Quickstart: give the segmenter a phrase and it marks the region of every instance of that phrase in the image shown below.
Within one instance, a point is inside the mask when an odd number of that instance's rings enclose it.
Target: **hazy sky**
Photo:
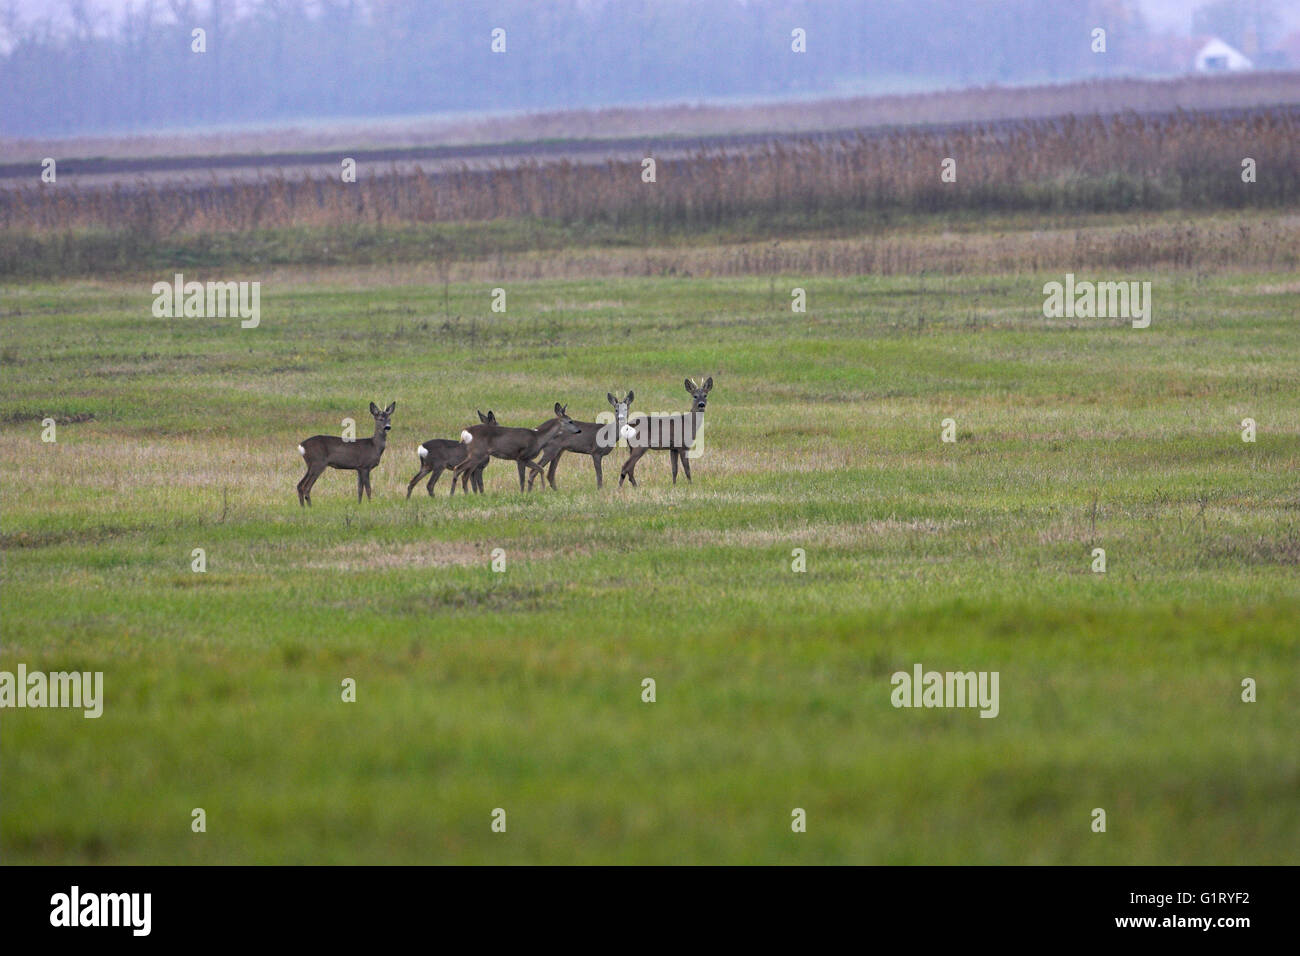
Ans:
[[[1206,4],[1209,0],[1139,0],[1139,4],[1150,24],[1157,29],[1167,29],[1183,32],[1190,32],[1193,11]],[[1274,6],[1285,30],[1300,29],[1300,2],[1296,0],[1280,0]]]
[[[67,135],[94,130],[126,131],[366,116],[589,108],[662,102],[731,102],[940,90],[976,85],[1055,83],[1090,77],[1178,75],[1191,67],[1180,43],[1146,43],[1141,33],[1125,33],[1117,0],[872,0],[512,0],[352,0],[340,9],[332,0],[218,0],[216,7],[228,25],[242,8],[228,44],[217,44],[211,57],[194,58],[175,38],[210,19],[214,0],[0,0],[0,55],[12,52],[15,37],[31,34],[35,42],[20,57],[0,57],[0,132]],[[1186,35],[1204,0],[1139,0],[1153,35]],[[493,60],[483,41],[490,26],[537,30],[541,42],[513,47],[519,55]],[[835,37],[820,57],[790,57],[783,33],[794,25]],[[1093,57],[1083,42],[1107,9],[1116,10],[1116,36],[1106,58]],[[1300,0],[1258,0],[1289,16],[1281,33],[1300,28]],[[1255,50],[1246,31],[1228,17],[1225,39]],[[1277,32],[1265,35],[1262,65],[1287,64],[1289,57],[1269,53]],[[734,56],[715,56],[717,38],[725,35]],[[94,32],[74,39],[70,27],[87,21]],[[429,29],[462,32],[464,36],[431,37]],[[440,56],[418,55],[432,45],[444,47]],[[178,26],[173,10],[192,10]],[[141,57],[139,43],[158,43]],[[494,11],[516,22],[497,24]]]
[[[66,21],[69,8],[79,2],[91,11],[108,11],[114,18],[129,6],[141,7],[144,0],[0,0],[0,10],[15,6],[24,20],[47,17]],[[1150,25],[1159,31],[1190,32],[1192,12],[1208,0],[1137,0]],[[1300,3],[1295,0],[1282,0],[1276,7],[1286,29],[1300,29]],[[221,0],[226,8],[238,8],[240,0]],[[156,0],[155,4],[161,13],[168,9],[167,0]],[[199,0],[196,4],[201,10],[207,6],[209,0]]]

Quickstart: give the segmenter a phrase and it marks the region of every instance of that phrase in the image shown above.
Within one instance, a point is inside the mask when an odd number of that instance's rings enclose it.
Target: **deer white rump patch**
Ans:
[[[421,445],[418,450],[418,457],[422,459],[426,458],[428,454],[428,449],[423,445]]]
[[[467,430],[463,430],[461,434],[461,442],[467,444],[471,442],[473,438],[472,434]]]
[[[621,437],[630,441],[637,437],[637,430],[628,424],[624,424],[620,430]]]
[[[299,454],[305,456],[306,453],[304,448],[301,444],[297,446]]]

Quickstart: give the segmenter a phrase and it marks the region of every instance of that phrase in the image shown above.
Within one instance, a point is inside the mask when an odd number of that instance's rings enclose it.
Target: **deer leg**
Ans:
[[[371,469],[366,469],[364,473],[365,488],[367,500],[372,500]]]
[[[321,475],[327,470],[328,466],[322,462],[314,468],[311,476],[308,480],[306,492],[308,504],[311,505],[311,493],[315,484]]]
[[[669,448],[670,454],[672,479],[674,485],[676,484],[678,469],[678,450],[674,448]]]
[[[307,473],[300,483],[302,496],[308,506],[311,506],[311,491],[314,484],[326,467],[324,463],[317,464],[309,464]]]
[[[468,469],[472,472],[477,471],[480,475],[490,459],[490,454],[484,454],[482,458],[478,460],[474,468]],[[478,493],[483,493],[483,485],[481,479],[478,482]]]
[[[468,486],[473,478],[474,474],[473,468],[460,467],[470,462],[468,453],[465,457],[460,459],[460,464],[451,470],[451,494],[455,497],[456,489],[456,479],[460,479],[460,494],[469,494]]]
[[[361,503],[364,490],[364,472],[358,468],[357,473],[357,487],[358,503]]]
[[[451,495],[454,496],[455,492],[455,485],[459,479],[462,484],[462,491],[464,491],[464,480],[466,475],[482,465],[485,459],[476,457],[467,453],[466,458],[458,465],[452,473],[452,482]]]
[[[408,484],[406,497],[409,499],[415,485],[420,481],[423,476],[429,472],[430,468],[427,464],[422,463],[419,472],[412,478]],[[433,481],[431,481],[429,487],[429,493],[432,494],[432,487]]]
[[[689,457],[687,451],[684,450],[679,453],[682,467],[687,481],[691,481],[691,473],[689,463]]]
[[[475,469],[471,476],[473,486],[476,493],[482,494],[484,490],[483,474],[486,466],[486,463]]]
[[[433,497],[436,484],[441,474],[445,470],[445,466],[441,466],[430,470],[432,473],[426,486],[428,495]]]
[[[552,490],[557,490],[555,479],[556,472],[558,467],[558,462],[562,456],[563,450],[556,451],[550,462],[547,474],[547,479]],[[544,460],[541,464],[544,466],[546,463]]]
[[[592,458],[597,480],[597,488],[599,489],[603,487],[602,464],[602,460],[603,456],[599,454],[594,454]]]
[[[307,464],[307,470],[296,486],[301,508],[306,506],[305,496],[306,492],[309,486],[308,481],[312,473],[312,465],[309,461]]]
[[[552,487],[554,487],[554,474],[555,466],[554,461],[558,459],[558,455],[553,455],[551,451],[547,451],[542,457],[538,463],[539,467],[544,468],[550,463],[550,471],[549,480]],[[528,492],[532,490],[537,476],[534,472],[529,478],[527,488]]]
[[[520,474],[520,484],[521,492],[525,490],[524,483],[524,471],[525,467],[532,469],[533,471],[532,479],[535,479],[539,474],[545,479],[545,474],[542,468],[532,461],[527,459],[519,459],[517,462]],[[529,486],[533,483],[530,479]]]
[[[624,478],[628,479],[634,488],[637,484],[634,473],[636,464],[645,453],[647,447],[643,446],[635,448],[631,451],[627,460],[622,467],[620,477],[620,487],[622,486]]]

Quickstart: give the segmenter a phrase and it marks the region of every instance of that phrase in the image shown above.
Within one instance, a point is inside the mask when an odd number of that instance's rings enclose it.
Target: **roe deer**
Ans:
[[[637,462],[649,449],[666,450],[670,452],[673,483],[676,483],[679,459],[689,482],[691,475],[687,451],[701,432],[708,394],[714,384],[711,375],[702,386],[698,386],[690,379],[685,379],[685,388],[692,397],[692,411],[679,415],[657,415],[643,416],[629,423],[626,431],[619,431],[628,441],[631,451],[620,472],[620,487],[626,478],[635,488],[637,484],[634,473]]]
[[[304,440],[297,448],[307,464],[307,472],[297,485],[300,506],[311,504],[310,492],[318,477],[328,467],[344,470],[355,470],[357,474],[358,502],[362,500],[362,494],[371,497],[370,471],[378,465],[386,445],[386,434],[391,428],[390,419],[395,407],[395,401],[382,411],[372,402],[369,409],[375,420],[375,432],[373,438],[348,441],[336,436],[318,435]]]
[[[518,462],[520,469],[520,489],[524,492],[523,467],[531,468],[538,475],[543,471],[531,460],[548,440],[560,432],[575,434],[581,431],[567,414],[566,408],[557,402],[554,407],[556,417],[548,420],[534,429],[505,427],[498,425],[479,424],[466,429],[461,436],[467,450],[466,458],[452,472],[453,492],[455,480],[465,473],[483,466],[490,456]]]
[[[454,467],[464,460],[466,453],[464,444],[458,440],[442,439],[433,439],[422,443],[418,450],[419,470],[408,484],[407,495],[408,500],[414,487],[425,475],[432,474],[427,483],[427,492],[432,497],[436,483],[443,471]],[[471,482],[476,492],[483,489],[482,478],[485,465],[475,471],[462,476],[462,492]],[[475,410],[482,424],[498,424],[491,409],[485,416],[481,411]],[[522,478],[524,466],[520,463],[519,470]]]
[[[565,451],[591,456],[596,475],[598,489],[603,487],[602,459],[615,448],[623,428],[627,423],[628,409],[635,394],[629,390],[626,397],[620,401],[610,392],[606,397],[615,410],[615,419],[612,425],[592,422],[574,421],[580,430],[578,434],[560,433],[553,437],[543,449],[542,458],[538,461],[539,468],[548,468],[546,478],[552,489],[556,489],[555,476],[560,458]],[[537,476],[535,472],[530,477],[528,486],[530,491]]]

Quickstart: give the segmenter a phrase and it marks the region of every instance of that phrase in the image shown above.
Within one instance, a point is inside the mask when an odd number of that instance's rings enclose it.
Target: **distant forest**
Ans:
[[[0,29],[8,40],[0,62],[0,134],[16,136],[480,110],[563,108],[732,97],[869,92],[874,88],[1044,81],[1144,72],[1141,54],[1147,31],[1133,0],[497,0],[249,0],[238,4],[173,0],[167,4],[142,2],[111,22],[98,22],[74,1],[71,26],[60,30],[39,19],[24,21],[0,2]],[[1105,56],[1090,50],[1090,31],[1100,25],[1107,29]],[[792,52],[794,28],[806,31],[807,53]],[[505,53],[490,50],[495,28],[504,29]],[[203,29],[206,53],[192,52],[194,29]]]

